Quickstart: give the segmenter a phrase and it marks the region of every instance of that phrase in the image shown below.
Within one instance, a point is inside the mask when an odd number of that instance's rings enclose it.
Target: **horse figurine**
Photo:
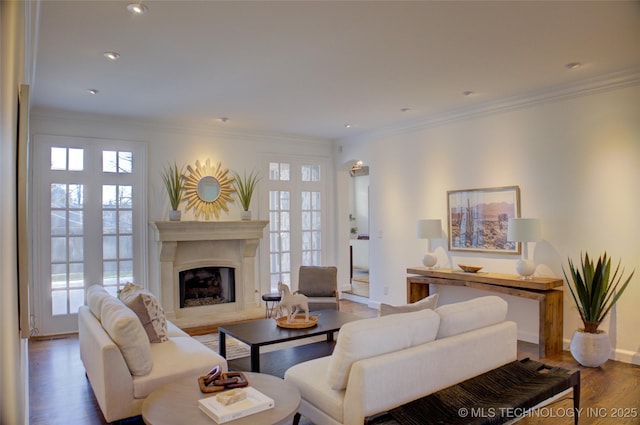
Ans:
[[[303,310],[305,313],[305,322],[309,322],[309,314],[308,299],[305,295],[298,293],[292,294],[287,284],[280,282],[278,284],[278,291],[281,296],[281,300],[275,310],[282,316],[282,309],[286,309],[288,314],[287,322],[291,323],[297,314]]]

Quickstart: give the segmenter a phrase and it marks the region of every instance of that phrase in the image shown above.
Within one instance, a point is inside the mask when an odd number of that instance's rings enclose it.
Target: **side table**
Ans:
[[[270,318],[273,316],[274,310],[276,306],[280,301],[281,297],[279,293],[269,293],[262,295],[262,300],[265,301],[265,318]]]
[[[201,411],[198,405],[198,400],[206,397],[215,396],[215,393],[205,394],[200,391],[196,376],[179,380],[166,385],[152,392],[144,401],[142,407],[142,417],[146,425],[174,425],[178,424],[201,425],[215,425],[214,421]],[[265,374],[244,372],[249,384],[274,400],[275,404],[274,408],[228,422],[229,425],[253,425],[257,424],[272,425],[278,425],[291,424],[300,404],[300,393],[296,387],[280,378]]]

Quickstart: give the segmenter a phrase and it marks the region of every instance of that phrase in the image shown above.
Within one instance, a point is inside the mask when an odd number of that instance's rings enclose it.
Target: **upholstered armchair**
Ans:
[[[326,309],[334,309],[339,310],[339,298],[337,288],[337,267],[301,266],[299,270],[298,292],[308,297],[309,307],[310,311]]]

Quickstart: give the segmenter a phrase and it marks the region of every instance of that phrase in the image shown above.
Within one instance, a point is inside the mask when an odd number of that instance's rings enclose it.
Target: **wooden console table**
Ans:
[[[561,352],[563,348],[562,342],[563,332],[563,291],[559,288],[563,287],[563,279],[540,277],[523,280],[516,275],[492,273],[469,273],[447,269],[437,269],[433,270],[422,267],[407,268],[407,273],[411,275],[407,277],[407,302],[411,303],[419,300],[429,295],[429,285],[464,286],[538,301],[539,311],[539,356],[546,357]]]

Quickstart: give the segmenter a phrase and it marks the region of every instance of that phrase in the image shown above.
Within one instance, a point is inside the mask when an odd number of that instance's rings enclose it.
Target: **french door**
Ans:
[[[85,303],[85,289],[92,284],[102,284],[113,296],[128,281],[146,286],[146,147],[143,143],[44,135],[35,135],[34,140],[33,165],[33,211],[34,300],[32,323],[35,332],[45,335],[77,331],[77,308]]]
[[[267,178],[261,179],[268,198],[267,202],[269,225],[268,253],[269,275],[269,292],[277,292],[278,282],[283,282],[293,289],[297,288],[297,278],[299,265],[327,265],[329,240],[328,231],[328,178],[331,174],[327,160],[313,158],[280,158],[269,160],[265,166]]]

